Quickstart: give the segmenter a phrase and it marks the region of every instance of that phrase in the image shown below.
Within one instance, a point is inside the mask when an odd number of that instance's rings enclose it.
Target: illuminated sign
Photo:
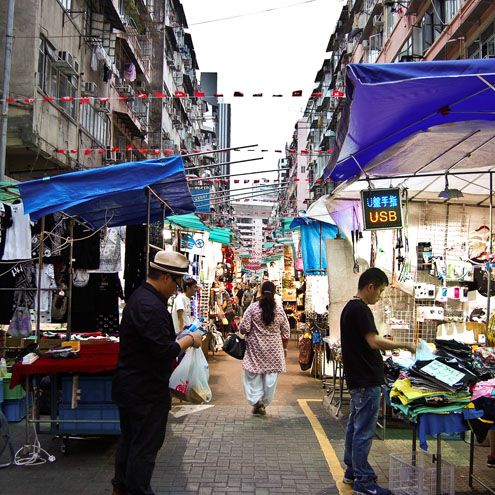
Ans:
[[[400,195],[400,188],[389,188],[387,189],[370,189],[361,191],[361,203],[364,222],[364,230],[399,229],[403,227],[402,218],[402,211]]]

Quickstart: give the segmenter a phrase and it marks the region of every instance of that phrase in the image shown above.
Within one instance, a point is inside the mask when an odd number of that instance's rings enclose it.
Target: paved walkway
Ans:
[[[165,442],[158,456],[152,484],[156,494],[216,494],[236,493],[257,495],[285,493],[322,494],[352,494],[352,489],[341,483],[342,473],[343,438],[347,411],[345,405],[338,419],[322,405],[324,394],[320,381],[299,369],[295,344],[290,343],[288,374],[281,375],[275,400],[267,409],[267,417],[253,416],[242,391],[241,380],[241,363],[221,353],[210,359],[211,384],[213,395],[211,404],[204,406],[192,406],[176,403],[171,414]],[[63,456],[60,452],[60,440],[41,434],[41,446],[58,458],[54,463],[29,467],[10,467],[0,471],[0,495],[20,494],[24,495],[109,494],[116,443],[115,436],[71,441],[71,454]],[[389,430],[390,440],[373,442],[372,462],[379,476],[379,483],[388,486],[389,453],[410,451],[410,433],[406,430]],[[447,459],[457,456],[456,464],[462,466],[456,471],[457,493],[474,493],[467,486],[466,472],[468,445],[458,442],[444,442],[444,454]],[[23,422],[10,425],[16,450],[24,444],[25,426]],[[477,451],[477,463],[483,467],[488,449],[480,447]],[[495,489],[495,473],[485,468],[487,478]],[[477,485],[475,493],[486,493]]]

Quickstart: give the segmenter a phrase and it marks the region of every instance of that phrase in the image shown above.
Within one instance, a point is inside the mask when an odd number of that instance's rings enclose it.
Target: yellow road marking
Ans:
[[[321,424],[309,407],[308,402],[321,401],[321,399],[298,399],[298,402],[301,408],[308,419],[314,431],[333,477],[336,482],[337,490],[342,494],[349,494],[353,491],[352,486],[343,483],[343,479],[344,471],[341,466],[340,462],[329,440],[325,433]]]

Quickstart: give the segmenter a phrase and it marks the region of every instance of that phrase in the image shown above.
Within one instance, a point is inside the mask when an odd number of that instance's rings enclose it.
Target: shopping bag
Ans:
[[[29,308],[21,306],[17,306],[14,312],[7,331],[7,334],[15,338],[25,338],[31,335],[32,331],[32,327],[30,313]]]
[[[209,366],[201,348],[192,348],[187,350],[184,357],[172,374],[169,381],[169,386],[171,393],[183,400],[195,403],[211,402],[212,395],[211,390],[208,384],[209,376]]]
[[[237,359],[242,360],[244,356],[246,343],[244,339],[242,339],[234,333],[230,333],[225,340],[222,348],[224,352]]]

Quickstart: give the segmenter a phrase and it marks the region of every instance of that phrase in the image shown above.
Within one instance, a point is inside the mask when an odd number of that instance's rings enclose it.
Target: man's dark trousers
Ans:
[[[157,454],[164,441],[168,415],[168,405],[164,402],[125,407],[119,406],[121,433],[115,463],[115,476],[112,483],[125,489],[127,495],[154,495],[150,484],[155,464]]]

